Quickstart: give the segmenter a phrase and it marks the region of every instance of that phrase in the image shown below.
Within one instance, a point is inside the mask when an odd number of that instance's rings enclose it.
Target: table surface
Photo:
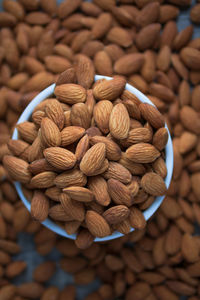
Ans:
[[[23,282],[30,282],[32,279],[32,273],[36,266],[45,261],[55,261],[57,268],[55,273],[51,279],[49,280],[47,285],[52,285],[56,286],[60,289],[62,289],[67,285],[73,283],[73,276],[63,271],[59,267],[59,260],[61,256],[59,252],[55,249],[49,254],[44,257],[40,256],[36,251],[33,239],[31,235],[24,233],[19,234],[18,242],[22,250],[19,254],[14,257],[15,260],[22,260],[27,263],[27,267],[26,271],[15,279],[13,283],[17,285]],[[89,293],[96,290],[100,284],[99,280],[96,280],[90,284],[86,286],[77,286],[77,300],[82,300]],[[177,26],[179,31],[183,30],[186,27],[191,24],[189,17],[189,10],[182,11],[177,20]],[[200,26],[194,26],[194,31],[193,38],[200,37]],[[2,1],[0,0],[0,10],[2,10]],[[182,297],[181,300],[187,299],[186,297]],[[193,0],[193,5],[195,4],[195,0]],[[62,0],[59,0],[58,3],[62,2]]]

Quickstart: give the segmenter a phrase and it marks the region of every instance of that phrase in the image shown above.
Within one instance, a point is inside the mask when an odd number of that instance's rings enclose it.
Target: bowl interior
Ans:
[[[38,104],[53,94],[55,86],[55,84],[52,85],[45,89],[34,98],[26,108],[21,115],[17,123],[21,123],[29,120],[34,109]],[[168,137],[168,142],[165,148],[166,156],[166,161],[165,159],[167,170],[167,175],[165,179],[165,183],[167,188],[169,187],[171,181],[173,170],[173,149],[171,137],[168,128],[166,124],[164,125],[168,131],[169,139]],[[67,234],[65,230],[55,223],[48,218],[42,223],[42,224],[51,230],[60,235],[74,240],[77,236],[75,234],[71,235]],[[154,214],[161,204],[165,197],[166,196],[158,196],[148,209],[142,212],[146,220],[147,220]],[[129,84],[126,84],[125,90],[126,89],[134,94],[141,102],[148,103],[154,105],[145,95],[135,88]],[[31,205],[22,192],[22,187],[20,182],[14,182],[17,192],[20,198],[28,210],[30,211]],[[96,242],[102,241],[106,241],[118,238],[124,235],[119,232],[115,231],[112,235],[102,238],[95,238]],[[95,81],[104,78],[108,80],[113,79],[110,77],[98,75],[95,75]],[[18,134],[17,129],[15,129],[12,138],[14,140],[18,139]],[[131,231],[135,230],[131,227]]]

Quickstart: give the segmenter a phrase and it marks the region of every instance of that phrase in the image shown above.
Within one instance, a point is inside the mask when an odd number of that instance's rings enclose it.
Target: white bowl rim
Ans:
[[[21,115],[17,123],[18,124],[26,121],[30,118],[33,111],[36,106],[41,102],[53,94],[55,88],[55,84],[52,84],[41,92],[30,102]],[[169,187],[171,181],[173,170],[173,148],[172,141],[169,130],[165,123],[165,127],[168,131],[169,138],[167,144],[165,148],[166,156],[165,160],[167,169],[167,175],[165,179],[165,183],[167,188]],[[49,229],[58,234],[62,236],[75,240],[76,238],[76,234],[69,235],[65,230],[55,223],[48,218],[42,223],[42,224]],[[157,197],[150,207],[146,209],[143,213],[145,220],[148,220],[157,210],[161,204],[166,195]],[[126,84],[125,89],[133,93],[140,101],[144,103],[148,103],[155,106],[143,93],[129,84]],[[20,198],[30,213],[31,206],[30,202],[26,198],[23,193],[21,184],[18,182],[14,182],[15,187]],[[112,235],[101,238],[95,238],[94,242],[103,242],[122,237],[125,235],[119,232],[115,231]],[[101,79],[105,79],[110,80],[113,78],[111,77],[99,75],[95,75],[95,81]],[[18,139],[18,133],[16,127],[11,138],[15,140]],[[130,232],[135,231],[132,227]]]

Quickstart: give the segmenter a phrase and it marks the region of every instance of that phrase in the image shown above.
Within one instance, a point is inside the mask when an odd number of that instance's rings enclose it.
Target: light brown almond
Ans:
[[[61,143],[62,147],[64,147],[73,143],[76,141],[77,141],[84,135],[85,131],[85,129],[81,127],[75,126],[68,126],[63,129],[61,133]]]
[[[54,91],[55,94],[58,99],[59,100],[65,103],[69,104],[73,104],[81,102],[85,102],[86,98],[86,91],[82,86],[75,84],[71,83],[67,83],[65,84],[57,85]]]
[[[111,80],[105,80],[101,82],[97,82],[99,83],[93,88],[93,92],[94,96],[97,100],[105,100],[103,99],[111,100],[111,101],[116,99],[116,98],[120,96],[124,89],[126,82],[124,78],[120,76],[116,76]]]
[[[154,161],[160,156],[160,152],[152,145],[147,143],[139,143],[129,147],[126,151],[126,155],[128,159],[134,162],[139,163],[149,163]]]
[[[88,182],[88,186],[90,190],[91,190],[95,197],[96,202],[100,204],[101,205],[106,206],[110,204],[111,200],[108,192],[108,188],[106,180],[101,176],[97,176],[89,178]]]
[[[77,201],[72,200],[67,194],[63,193],[62,192],[59,197],[61,204],[63,208],[66,212],[69,215],[75,220],[82,222],[84,220],[85,214],[85,210],[83,204]]]
[[[73,170],[66,171],[60,174],[55,178],[54,183],[57,187],[62,188],[64,188],[70,186],[85,186],[87,182],[87,178],[86,177],[81,171],[77,169],[73,169]]]
[[[131,193],[128,187],[119,181],[111,178],[111,179],[108,180],[108,191],[112,199],[116,204],[121,205],[121,204],[125,205],[129,207],[133,204],[133,198],[131,195]]]
[[[60,130],[62,130],[64,126],[64,113],[61,105],[60,102],[55,99],[54,100],[46,104],[45,109],[46,116],[50,119],[57,125]]]
[[[94,136],[90,138],[90,143],[93,145],[100,142],[103,143],[105,143],[106,149],[106,157],[110,160],[118,161],[121,157],[121,150],[119,146],[112,140],[106,137],[100,136]]]
[[[126,219],[128,218],[130,212],[128,208],[124,205],[117,205],[115,206],[110,208],[105,211],[102,216],[104,217],[109,224],[118,224],[122,222]]]
[[[42,119],[41,126],[41,133],[42,141],[49,147],[60,146],[61,142],[61,134],[58,127],[57,126],[51,119],[45,117],[45,118]]]
[[[82,202],[89,202],[93,200],[94,196],[92,192],[88,189],[83,187],[75,186],[69,186],[71,187],[64,188],[63,191],[65,193],[74,200]]]
[[[125,106],[121,103],[120,103],[116,105],[115,105],[112,110],[109,121],[109,126],[110,132],[114,138],[119,139],[123,139],[127,138],[130,126],[130,120],[128,112]]]
[[[113,106],[111,102],[107,100],[102,100],[97,103],[94,108],[94,118],[96,123],[101,131],[106,134],[107,133],[109,132],[109,121],[111,112],[113,108]]]
[[[44,155],[48,162],[53,166],[58,169],[65,170],[73,168],[76,162],[76,158],[74,154],[66,149],[64,149],[60,147],[50,147],[44,150]]]
[[[36,220],[40,222],[42,222],[48,217],[49,207],[49,202],[48,198],[43,194],[45,193],[36,190],[34,193],[34,195],[31,201],[31,216]]]
[[[107,236],[111,234],[111,230],[109,225],[105,219],[100,215],[97,213],[93,211],[89,210],[86,214],[86,222],[88,229],[92,234],[93,235],[99,237],[103,237]]]
[[[122,165],[116,162],[109,162],[109,165],[107,170],[103,175],[106,179],[110,179],[111,178],[121,181],[123,183],[127,184],[131,182],[131,178],[132,178],[131,174],[128,170],[127,168],[126,168]]]
[[[4,167],[13,180],[18,181],[24,183],[29,183],[31,179],[31,174],[29,170],[28,169],[28,164],[27,162],[23,160],[13,156],[5,155],[3,159],[3,163]]]
[[[144,229],[146,225],[146,221],[141,211],[135,207],[131,207],[130,210],[130,214],[129,218],[130,224],[134,229],[140,229],[138,230]]]

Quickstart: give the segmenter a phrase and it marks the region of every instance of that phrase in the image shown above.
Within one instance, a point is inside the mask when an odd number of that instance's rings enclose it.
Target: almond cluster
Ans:
[[[164,149],[168,139],[168,135],[163,116],[154,106],[146,103],[141,103],[137,97],[125,89],[126,80],[122,77],[116,76],[111,80],[102,79],[93,84],[92,72],[84,58],[80,56],[76,68],[68,69],[59,76],[54,92],[56,98],[49,98],[40,103],[33,111],[32,120],[17,125],[20,140],[10,140],[8,144],[9,149],[13,155],[4,155],[3,164],[11,178],[24,184],[31,192],[31,215],[38,221],[44,221],[48,216],[56,222],[61,222],[68,234],[79,232],[80,227],[87,228],[92,237],[104,237],[110,235],[115,229],[127,235],[132,227],[136,229],[143,229],[146,224],[142,211],[149,207],[157,196],[163,195],[167,192],[164,180],[167,174]],[[86,64],[87,73],[80,73],[80,69],[84,69]]]

